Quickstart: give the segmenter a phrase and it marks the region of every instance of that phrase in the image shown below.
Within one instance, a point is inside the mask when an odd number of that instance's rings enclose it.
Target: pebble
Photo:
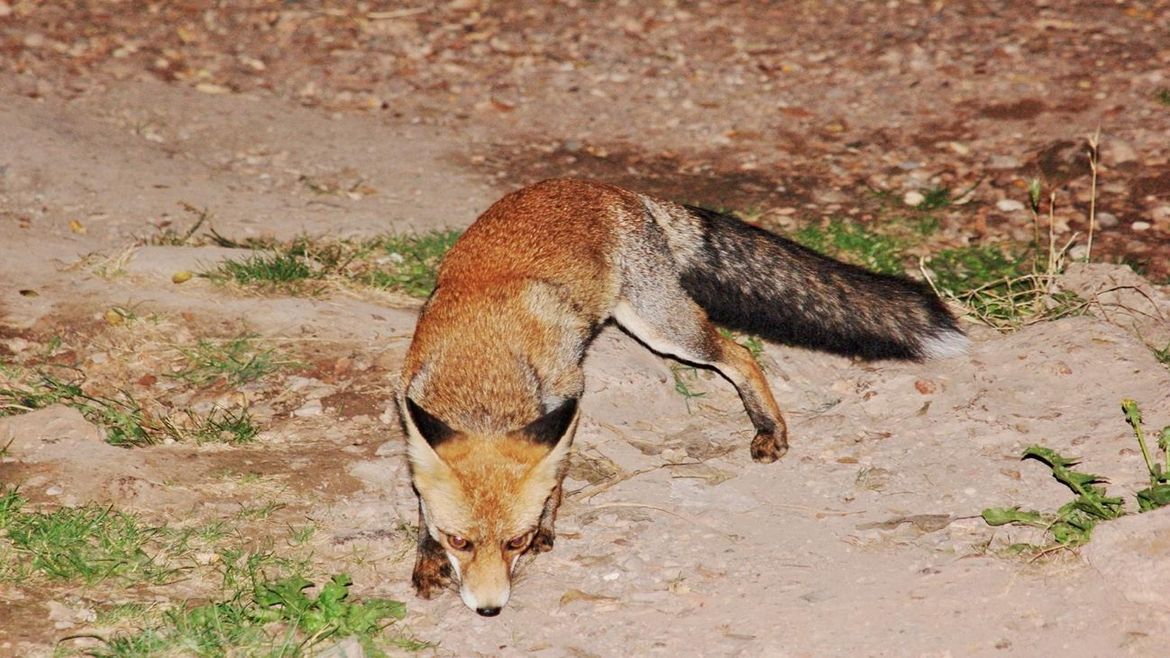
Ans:
[[[992,155],[986,166],[990,169],[1001,169],[1006,170],[1019,168],[1021,165],[1020,161],[1016,158],[1012,156],[998,155]]]
[[[902,199],[903,203],[908,206],[916,207],[925,201],[924,195],[917,191],[910,191],[905,194]]]
[[[1161,223],[1170,222],[1170,206],[1158,206],[1151,210],[1150,216],[1154,221],[1156,223]]]
[[[996,206],[997,209],[1002,212],[1016,212],[1024,210],[1025,207],[1023,203],[1015,199],[1010,199],[1007,198],[997,201]]]
[[[1117,226],[1119,222],[1118,218],[1114,214],[1106,212],[1098,212],[1096,215],[1096,222],[1099,227],[1104,228],[1111,228]]]
[[[1136,221],[1131,224],[1131,229],[1136,232],[1141,232],[1149,230],[1152,226],[1151,223],[1144,221]]]
[[[54,485],[49,487],[45,491],[46,496],[58,496],[65,492],[62,487]]]
[[[293,411],[292,414],[295,417],[308,417],[321,415],[323,412],[323,406],[320,399],[311,399],[306,402],[299,408]]]

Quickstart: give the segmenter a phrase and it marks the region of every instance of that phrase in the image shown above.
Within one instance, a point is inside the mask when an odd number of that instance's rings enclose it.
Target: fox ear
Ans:
[[[405,397],[405,410],[411,424],[416,428],[424,440],[433,448],[453,437],[457,433],[451,427],[425,410],[408,397]]]
[[[545,446],[551,449],[556,447],[573,425],[577,417],[578,405],[578,398],[569,398],[556,408],[520,429],[516,433],[531,441]]]

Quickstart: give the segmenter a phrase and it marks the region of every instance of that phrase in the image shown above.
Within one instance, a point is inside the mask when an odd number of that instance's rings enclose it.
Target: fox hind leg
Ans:
[[[451,564],[439,542],[432,537],[428,531],[425,517],[420,499],[419,510],[419,523],[416,561],[413,569],[412,582],[418,596],[428,599],[450,586],[453,581]]]
[[[660,289],[643,295],[635,295],[617,305],[613,315],[616,321],[653,350],[714,368],[734,384],[757,433],[751,443],[751,456],[756,462],[767,463],[776,461],[788,451],[786,423],[760,368],[746,348],[723,336],[707,319],[706,313],[679,289],[673,296]]]

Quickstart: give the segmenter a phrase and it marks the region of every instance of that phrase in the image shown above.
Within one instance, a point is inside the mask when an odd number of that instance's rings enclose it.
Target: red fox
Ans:
[[[497,615],[510,597],[512,573],[521,554],[552,549],[555,522],[584,383],[582,361],[589,345],[607,320],[615,321],[652,350],[716,369],[736,387],[756,432],[749,449],[756,462],[774,462],[789,449],[785,421],[759,366],[745,348],[720,334],[715,325],[757,334],[773,341],[861,357],[916,359],[963,354],[968,340],[942,302],[923,284],[838,262],[764,230],[710,210],[680,205],[596,182],[554,178],[514,192],[492,205],[460,238],[441,262],[435,290],[422,310],[404,365],[398,402],[408,442],[408,455],[420,509],[419,538],[412,580],[418,595],[428,598],[458,579],[462,601],[484,617]]]

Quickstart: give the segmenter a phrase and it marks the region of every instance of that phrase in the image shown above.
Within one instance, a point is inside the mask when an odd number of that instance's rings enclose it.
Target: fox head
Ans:
[[[404,395],[401,399],[413,484],[421,499],[425,528],[419,528],[442,546],[460,583],[460,596],[466,605],[486,617],[497,614],[510,598],[512,575],[519,557],[530,548],[539,529],[546,504],[563,477],[578,416],[577,398],[569,398],[528,425],[500,434],[482,434],[457,431]]]

